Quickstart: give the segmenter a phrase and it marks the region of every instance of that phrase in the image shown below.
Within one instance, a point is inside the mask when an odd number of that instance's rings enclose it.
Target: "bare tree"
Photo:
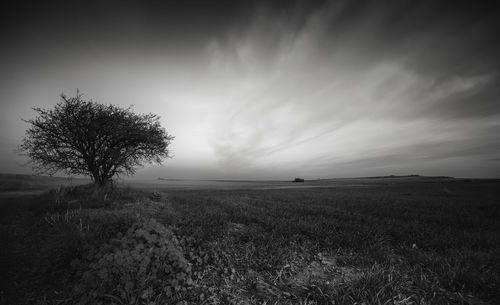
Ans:
[[[95,185],[101,187],[106,185],[111,180],[113,176],[123,174],[130,175],[134,174],[137,167],[147,163],[160,163],[167,158],[171,158],[169,146],[174,137],[161,127],[158,116],[153,114],[136,114],[132,112],[130,107],[125,109],[112,105],[105,105],[82,99],[82,95],[77,91],[76,97],[68,97],[61,93],[61,101],[52,109],[33,108],[39,114],[35,119],[23,120],[31,125],[27,131],[22,143],[19,147],[20,154],[28,156],[33,167],[37,173],[47,173],[52,175],[58,172],[87,175],[91,177]]]

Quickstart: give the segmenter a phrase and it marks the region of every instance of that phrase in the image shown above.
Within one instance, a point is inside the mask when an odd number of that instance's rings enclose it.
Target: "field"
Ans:
[[[65,181],[54,178],[2,175],[0,187],[1,237],[1,302],[8,304],[88,304],[101,302],[105,304],[286,304],[500,304],[500,180],[492,180],[414,177],[394,177],[318,180],[301,183],[270,181],[220,181],[154,180],[122,183],[104,193],[92,191],[83,180]],[[103,244],[112,244],[124,236],[134,222],[153,218],[164,228],[179,249],[179,266],[184,266],[183,276],[168,280],[173,289],[143,292],[140,287],[157,281],[144,273],[135,273],[126,293],[119,289],[124,276],[110,278],[109,272],[122,272],[97,264],[82,265],[90,250],[109,251]],[[96,271],[96,283],[86,285],[83,269]],[[138,260],[128,259],[127,268],[132,264],[150,259],[142,257]],[[16,179],[25,183],[10,183]]]

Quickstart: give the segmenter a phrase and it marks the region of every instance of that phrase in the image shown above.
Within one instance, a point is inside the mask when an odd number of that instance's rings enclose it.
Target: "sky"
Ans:
[[[79,89],[86,99],[126,107],[133,105],[134,112],[158,114],[165,129],[176,138],[170,146],[175,157],[160,165],[147,165],[137,171],[137,178],[234,179],[291,179],[299,176],[307,179],[412,174],[463,177],[500,177],[500,12],[498,2],[490,1],[343,1],[60,1],[20,2],[0,13],[0,173],[33,173],[24,158],[14,153],[29,125],[21,120],[35,117],[32,107],[51,108],[58,102],[61,93],[71,96]]]

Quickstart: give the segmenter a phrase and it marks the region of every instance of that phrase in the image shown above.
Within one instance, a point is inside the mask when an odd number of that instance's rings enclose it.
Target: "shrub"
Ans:
[[[135,222],[123,237],[120,233],[115,238],[97,248],[91,248],[86,254],[82,261],[74,261],[74,265],[82,279],[74,286],[74,291],[78,296],[80,304],[95,304],[112,303],[135,304],[148,304],[160,301],[170,301],[175,298],[176,292],[183,291],[191,284],[190,272],[191,268],[183,255],[178,241],[173,232],[153,219]]]
[[[37,250],[37,256],[41,259],[43,258],[51,262],[47,266],[48,270],[60,271],[70,269],[70,265],[71,261],[82,256],[88,248],[108,241],[119,233],[124,234],[137,219],[135,215],[126,211],[93,210],[83,209],[69,210],[63,213],[46,213],[40,217],[35,225],[36,231],[36,237],[40,244]]]

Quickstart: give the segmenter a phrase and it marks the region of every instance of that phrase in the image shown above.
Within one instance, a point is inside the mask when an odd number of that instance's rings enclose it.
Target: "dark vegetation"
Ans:
[[[25,193],[27,191],[38,191],[49,190],[52,188],[57,188],[61,186],[65,186],[85,184],[89,183],[88,179],[69,178],[57,177],[49,177],[29,175],[13,174],[0,174],[0,194],[5,194],[6,192],[10,192],[21,191]]]
[[[28,156],[36,172],[52,174],[63,172],[70,175],[86,175],[92,178],[95,185],[101,187],[106,185],[114,176],[122,174],[130,175],[134,173],[136,167],[148,163],[159,163],[170,156],[168,148],[173,137],[161,127],[158,116],[153,114],[145,114],[141,115],[133,113],[130,108],[125,109],[112,105],[105,105],[83,99],[81,94],[77,93],[76,97],[68,97],[62,94],[61,101],[52,109],[33,108],[39,114],[36,118],[24,121],[30,124],[22,144],[19,148],[19,152]]]
[[[41,194],[2,198],[1,207],[1,301],[7,304],[200,304],[500,304],[500,229],[499,180],[426,179],[419,178],[359,180],[356,185],[338,185],[334,182],[313,188],[291,184],[285,189],[180,190],[164,189],[135,189],[123,186],[96,195],[88,186],[65,187]]]

